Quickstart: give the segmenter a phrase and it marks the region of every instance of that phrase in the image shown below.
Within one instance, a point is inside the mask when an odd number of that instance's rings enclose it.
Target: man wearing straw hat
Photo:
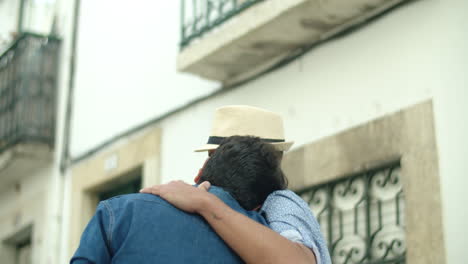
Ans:
[[[264,217],[271,229],[256,222],[235,211],[207,191],[210,187],[210,183],[200,178],[203,168],[198,175],[194,181],[199,184],[197,188],[179,181],[143,189],[142,192],[158,195],[180,209],[186,211],[200,214],[210,225],[214,230],[246,263],[310,263],[327,264],[331,263],[329,254],[318,224],[306,203],[290,190],[275,191],[269,195],[261,208],[257,208]],[[281,160],[284,151],[288,151],[294,142],[285,140],[282,117],[275,113],[251,106],[225,106],[216,110],[211,133],[206,144],[194,151],[200,152],[207,151],[209,156],[216,151],[221,141],[231,136],[255,136],[274,146]]]
[[[214,263],[235,264],[243,262],[199,215],[186,213],[172,206],[158,196],[142,193],[117,196],[100,202],[96,212],[83,232],[79,246],[71,260],[71,264],[101,264],[112,263],[116,264],[183,263],[201,264]],[[266,220],[254,209],[260,206],[271,192],[285,189],[287,184],[274,148],[269,144],[263,142],[257,137],[234,136],[222,140],[218,149],[206,163],[201,179],[211,181],[213,186],[209,191],[217,200],[236,212],[261,225],[266,225]],[[193,191],[198,188],[190,187]]]

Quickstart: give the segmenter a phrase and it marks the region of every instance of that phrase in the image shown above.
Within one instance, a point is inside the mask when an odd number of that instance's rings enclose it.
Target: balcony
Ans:
[[[28,33],[24,33],[15,40],[10,47],[0,55],[0,174],[17,175],[36,169],[51,161],[55,138],[58,64],[60,41],[55,38]]]
[[[180,52],[177,59],[177,66],[179,71],[191,73],[207,79],[219,81],[225,84],[237,83],[249,78],[298,53],[302,50],[363,22],[395,6],[405,0],[190,0],[181,0],[181,35]]]

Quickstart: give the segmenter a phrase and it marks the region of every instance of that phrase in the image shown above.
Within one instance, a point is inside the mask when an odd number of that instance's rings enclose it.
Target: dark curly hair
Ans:
[[[269,194],[276,190],[281,190],[287,188],[287,181],[280,167],[280,159],[277,152],[272,145],[262,142],[260,138],[248,136],[234,136],[224,139],[205,165],[199,182],[208,181],[215,186],[221,187],[228,192],[238,201],[241,206],[247,210],[252,210],[263,203]]]

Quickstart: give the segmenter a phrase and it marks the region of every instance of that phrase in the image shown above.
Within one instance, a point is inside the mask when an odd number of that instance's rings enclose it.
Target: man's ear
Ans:
[[[259,205],[252,210],[253,211],[257,211],[257,212],[261,209],[262,205]]]
[[[200,169],[198,174],[194,179],[194,181],[197,185],[200,180],[202,172],[202,169]]]
[[[209,159],[209,156],[205,161],[202,168],[199,171],[197,175],[194,179],[194,180],[197,185],[199,181],[200,181],[203,170],[205,167]]]

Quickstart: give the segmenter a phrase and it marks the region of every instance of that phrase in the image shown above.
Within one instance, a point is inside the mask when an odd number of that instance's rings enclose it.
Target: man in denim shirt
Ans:
[[[185,208],[186,213],[174,207],[159,197],[147,194],[134,194],[115,197],[100,203],[95,214],[84,231],[79,247],[71,260],[72,264],[87,263],[222,263],[242,263],[241,259],[228,247],[199,215],[191,214],[189,209]],[[211,194],[237,212],[261,224],[267,224],[262,216],[253,210],[259,207],[271,192],[286,188],[286,183],[273,147],[257,138],[249,137],[231,137],[224,140],[206,164],[201,176],[208,180],[215,186],[210,189]],[[210,215],[216,219],[218,215]],[[189,187],[196,191],[196,187]]]
[[[209,179],[197,176],[194,181],[204,188],[193,189],[190,185],[179,182],[175,182],[144,188],[140,192],[158,195],[181,210],[200,214],[230,247],[247,263],[264,264],[262,263],[275,264],[291,263],[300,264],[331,264],[331,260],[325,240],[321,232],[319,224],[313,215],[308,204],[293,192],[289,190],[281,190],[271,193],[260,208],[260,212],[267,222],[270,228],[264,226],[233,210],[206,190],[209,189]],[[294,142],[285,140],[284,134],[283,121],[280,115],[257,107],[237,105],[219,107],[215,112],[211,132],[206,144],[196,149],[197,152],[208,152],[209,157],[215,153],[220,141],[224,138],[236,135],[253,135],[259,137],[273,146],[277,152],[277,157],[281,159],[285,151],[289,150]]]

